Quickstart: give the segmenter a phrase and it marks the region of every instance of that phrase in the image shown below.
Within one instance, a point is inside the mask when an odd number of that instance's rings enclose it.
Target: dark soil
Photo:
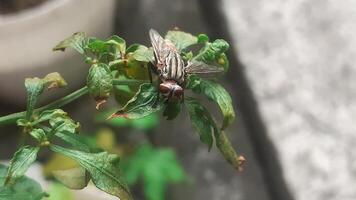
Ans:
[[[16,12],[36,6],[48,0],[0,0],[0,14],[8,14]]]

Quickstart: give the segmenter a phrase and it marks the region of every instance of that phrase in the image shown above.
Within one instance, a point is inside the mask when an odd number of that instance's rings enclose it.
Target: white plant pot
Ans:
[[[115,0],[50,0],[36,7],[16,13],[8,15],[0,15],[0,101],[23,106],[26,101],[26,95],[24,85],[24,78],[37,76],[42,77],[48,73],[57,71],[68,81],[68,88],[60,92],[54,91],[49,95],[53,98],[63,94],[78,87],[84,83],[88,68],[85,64],[82,57],[75,52],[71,50],[64,52],[53,52],[52,49],[58,42],[78,31],[85,31],[88,35],[101,38],[105,38],[112,34],[113,29],[115,6]]]

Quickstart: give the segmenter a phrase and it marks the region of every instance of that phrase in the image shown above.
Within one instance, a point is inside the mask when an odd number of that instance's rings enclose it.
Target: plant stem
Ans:
[[[53,109],[62,107],[67,104],[71,102],[88,93],[88,88],[89,87],[85,86],[64,97],[46,105],[36,109],[35,110],[34,112],[41,112],[45,110]],[[17,120],[26,116],[26,111],[21,111],[23,112],[19,112],[0,117],[0,126],[7,125],[7,124],[16,123]],[[120,80],[114,79],[113,82],[114,85],[132,85],[145,83],[149,83],[148,81],[144,80]]]
[[[35,112],[39,112],[50,109],[59,108],[71,102],[88,93],[88,89],[86,85],[85,87],[81,88],[66,96],[53,102],[39,108],[35,109]],[[22,112],[14,113],[12,114],[0,117],[0,126],[7,125],[7,124],[16,123],[17,120],[26,116],[26,111],[24,111]]]

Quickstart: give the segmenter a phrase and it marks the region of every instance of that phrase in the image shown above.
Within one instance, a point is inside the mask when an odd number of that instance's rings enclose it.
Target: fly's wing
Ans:
[[[164,65],[165,61],[168,56],[170,51],[170,47],[158,32],[153,29],[150,29],[149,34],[152,45],[154,51],[156,62],[158,68],[162,68]]]
[[[185,68],[185,73],[190,74],[212,74],[221,73],[225,70],[221,67],[216,66],[212,65],[209,65],[203,62],[197,61],[192,61],[188,63],[188,64]]]

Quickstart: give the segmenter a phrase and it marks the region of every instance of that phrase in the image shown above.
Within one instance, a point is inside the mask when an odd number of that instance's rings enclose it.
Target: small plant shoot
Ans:
[[[45,148],[61,156],[75,161],[75,167],[65,170],[52,170],[53,177],[70,189],[81,189],[92,183],[102,191],[125,200],[132,200],[133,196],[129,188],[140,180],[147,200],[164,200],[165,189],[167,184],[179,182],[186,180],[186,174],[176,158],[175,152],[168,148],[158,148],[149,143],[138,145],[129,156],[114,152],[112,135],[104,134],[102,138],[108,137],[109,145],[92,146],[81,132],[80,123],[60,108],[86,94],[93,100],[93,105],[98,111],[98,120],[113,125],[137,127],[142,130],[152,128],[152,124],[157,124],[158,115],[166,120],[174,120],[179,115],[186,113],[197,136],[209,151],[216,148],[226,160],[237,170],[241,170],[245,159],[235,151],[224,131],[235,120],[235,114],[230,95],[218,82],[218,78],[228,71],[229,63],[226,54],[230,45],[223,39],[210,40],[206,34],[195,35],[177,30],[169,30],[164,37],[152,29],[146,34],[152,46],[148,47],[140,44],[127,44],[123,38],[114,35],[104,40],[88,36],[82,32],[75,33],[54,47],[53,51],[64,51],[70,48],[78,52],[88,67],[85,87],[42,107],[37,106],[42,94],[49,90],[59,89],[68,85],[57,71],[42,78],[35,77],[24,80],[27,93],[27,110],[22,112],[0,117],[0,125],[15,123],[27,137],[35,141],[30,144],[24,144],[17,150],[8,166],[0,165],[0,200],[7,199],[39,200],[49,195],[43,191],[40,185],[24,175],[30,166],[36,161],[38,153]],[[198,97],[207,99],[217,104],[221,111],[222,121],[218,122],[201,102]],[[117,102],[117,106],[111,108],[111,112],[101,112],[102,108],[110,97]],[[201,48],[197,51],[192,50]]]

